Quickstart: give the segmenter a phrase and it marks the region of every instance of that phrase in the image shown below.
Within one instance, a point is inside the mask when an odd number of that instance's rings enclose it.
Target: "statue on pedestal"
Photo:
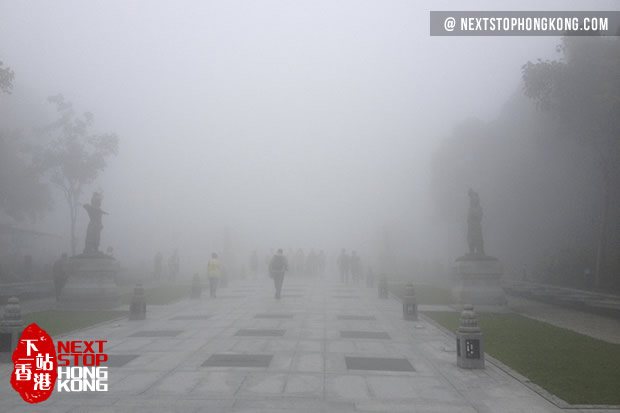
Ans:
[[[103,229],[102,220],[102,216],[108,214],[101,209],[102,196],[99,192],[94,192],[91,199],[91,203],[83,205],[89,216],[90,221],[87,228],[84,251],[84,254],[88,254],[99,253],[100,238],[101,230]]]
[[[483,213],[478,193],[469,188],[468,195],[470,200],[467,220],[468,226],[467,238],[469,249],[469,255],[484,256],[484,244],[481,224]]]

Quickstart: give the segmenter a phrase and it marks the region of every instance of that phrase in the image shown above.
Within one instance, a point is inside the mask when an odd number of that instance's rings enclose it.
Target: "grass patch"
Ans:
[[[70,311],[51,310],[31,313],[23,315],[24,326],[30,325],[31,323],[35,323],[44,330],[51,336],[55,336],[77,330],[107,321],[127,316],[129,312],[123,311]]]
[[[451,292],[449,288],[426,284],[414,284],[416,300],[418,304],[433,305],[448,305],[454,302]],[[400,297],[404,294],[406,284],[402,283],[390,283],[389,288],[391,292],[399,297]]]
[[[150,288],[145,288],[145,298],[147,305],[166,305],[180,300],[189,296],[190,292],[190,285],[182,285],[170,284],[168,285],[161,285]],[[126,305],[130,304],[133,292],[121,295],[121,303]]]
[[[542,322],[534,320],[515,314],[478,314],[478,320],[484,336],[485,351],[489,354],[551,393],[571,404],[597,404],[620,405],[620,344],[612,344]],[[423,312],[428,316],[449,330],[455,331],[458,326],[459,313],[450,312]]]

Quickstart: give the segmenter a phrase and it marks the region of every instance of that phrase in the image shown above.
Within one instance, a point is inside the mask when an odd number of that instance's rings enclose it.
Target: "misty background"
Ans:
[[[94,114],[93,133],[115,133],[118,137],[118,155],[109,157],[106,167],[82,195],[81,203],[88,203],[93,190],[103,191],[104,226],[101,248],[111,246],[124,267],[151,271],[154,253],[180,251],[183,276],[205,271],[208,255],[229,246],[243,265],[254,248],[264,257],[273,249],[323,249],[332,257],[342,248],[359,250],[365,263],[375,263],[387,236],[398,273],[413,273],[446,266],[466,251],[467,189],[479,191],[484,211],[483,229],[487,253],[501,259],[509,272],[531,271],[554,250],[568,248],[585,255],[578,266],[590,266],[598,216],[596,176],[589,152],[576,143],[559,145],[549,138],[555,127],[522,92],[522,64],[539,59],[558,59],[559,37],[429,37],[429,10],[618,10],[616,1],[529,1],[487,2],[333,1],[292,2],[263,0],[206,2],[126,1],[91,2],[75,1],[0,1],[0,60],[14,71],[12,93],[0,95],[0,130],[33,145],[44,145],[50,136],[41,130],[58,116],[47,98],[60,93],[79,111]],[[60,252],[69,251],[69,217],[65,200],[50,186],[51,203],[33,219],[0,212],[0,223],[55,235],[32,243],[34,261],[53,260]],[[88,218],[83,209],[77,215],[78,250],[82,249]]]

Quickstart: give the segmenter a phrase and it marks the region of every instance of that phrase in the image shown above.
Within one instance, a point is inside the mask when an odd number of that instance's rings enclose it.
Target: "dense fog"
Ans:
[[[11,93],[0,94],[0,134],[21,147],[45,146],[55,137],[46,127],[59,117],[48,97],[62,94],[78,113],[93,113],[92,134],[113,133],[118,137],[118,155],[106,158],[107,165],[80,195],[79,204],[87,204],[93,191],[103,191],[102,249],[110,246],[125,269],[132,273],[150,271],[157,250],[167,256],[178,248],[184,278],[203,270],[211,251],[226,252],[240,271],[254,249],[262,258],[278,249],[324,250],[332,260],[342,247],[360,252],[365,264],[375,264],[389,244],[391,272],[401,276],[433,277],[466,250],[467,189],[479,191],[484,211],[483,232],[488,253],[502,259],[509,273],[520,273],[525,265],[532,272],[548,251],[563,248],[586,252],[595,249],[600,205],[594,154],[578,142],[558,140],[553,120],[537,109],[536,102],[523,95],[522,64],[559,57],[560,37],[429,37],[429,10],[462,10],[463,2],[363,1],[221,1],[217,2],[121,1],[92,2],[64,1],[0,1],[0,61],[14,72]],[[23,216],[1,203],[0,223],[53,235],[40,237],[28,250],[40,263],[70,250],[69,211],[61,192],[41,176],[52,202],[31,198],[45,206]],[[616,1],[513,1],[498,3],[468,2],[467,9],[542,10],[618,10]],[[88,216],[80,206],[77,212],[76,230],[78,253],[82,249]],[[594,265],[591,251],[586,253],[578,268]]]

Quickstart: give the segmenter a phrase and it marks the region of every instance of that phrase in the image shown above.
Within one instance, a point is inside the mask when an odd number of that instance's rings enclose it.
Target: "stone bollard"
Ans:
[[[388,290],[388,283],[387,279],[385,275],[383,275],[380,280],[378,284],[378,297],[382,299],[387,299],[389,295]]]
[[[134,289],[134,293],[131,300],[129,320],[144,320],[146,317],[146,305],[145,294],[144,289],[141,283],[137,283],[136,287]]]
[[[417,321],[418,319],[417,304],[415,296],[415,290],[413,284],[410,283],[405,286],[405,291],[402,299],[403,309],[403,319],[406,320]]]
[[[192,282],[190,298],[193,299],[200,299],[201,295],[201,290],[202,290],[200,278],[199,277],[197,273],[193,277]]]
[[[479,327],[473,305],[467,303],[461,313],[460,325],[456,333],[457,357],[457,364],[459,368],[474,369],[485,369],[484,358],[483,336]]]
[[[18,297],[10,297],[5,307],[2,321],[0,324],[0,361],[7,362],[11,360],[13,352],[16,348],[24,328],[19,301]]]

